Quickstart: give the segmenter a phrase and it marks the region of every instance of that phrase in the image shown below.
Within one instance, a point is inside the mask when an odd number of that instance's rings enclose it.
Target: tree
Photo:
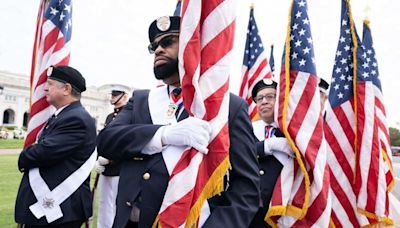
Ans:
[[[400,146],[400,133],[399,129],[395,128],[389,127],[389,133],[391,142],[391,146]]]

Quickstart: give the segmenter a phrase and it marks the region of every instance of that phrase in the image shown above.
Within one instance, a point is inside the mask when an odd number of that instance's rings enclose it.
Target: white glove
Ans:
[[[103,173],[105,169],[105,165],[109,164],[110,162],[111,161],[101,156],[99,156],[95,164],[95,169],[98,174],[102,174]]]
[[[271,155],[274,153],[283,153],[289,156],[294,158],[295,156],[294,152],[293,151],[286,138],[282,137],[271,137],[273,138],[269,138],[264,141],[264,151],[266,155]]]
[[[107,159],[101,156],[99,156],[97,161],[98,161],[100,165],[106,165],[110,163],[110,160]]]
[[[105,166],[100,164],[99,160],[97,160],[95,164],[95,169],[98,174],[102,174],[105,170]]]
[[[163,145],[190,146],[196,149],[200,152],[204,154],[209,153],[207,148],[211,135],[211,128],[208,122],[205,121],[198,118],[190,117],[177,123],[173,125],[169,125],[162,127],[164,128],[162,134],[161,139]]]

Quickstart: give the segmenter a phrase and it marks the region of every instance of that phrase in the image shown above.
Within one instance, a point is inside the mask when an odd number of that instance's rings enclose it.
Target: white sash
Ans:
[[[261,141],[265,140],[265,129],[266,123],[262,120],[257,120],[252,123],[253,125],[253,130],[255,135],[259,141]]]
[[[258,120],[252,123],[253,127],[254,134],[257,138],[258,140],[262,141],[266,140],[265,137],[265,129],[266,123],[262,120]],[[288,155],[284,153],[274,153],[272,154],[282,165],[286,164],[286,163],[289,159]],[[273,123],[272,126],[276,128],[277,128],[276,123]],[[270,136],[273,137],[275,137],[275,135]]]
[[[63,202],[75,192],[87,178],[95,164],[96,159],[97,155],[97,151],[95,150],[90,157],[84,164],[61,183],[55,188],[51,191],[41,176],[40,177],[39,168],[34,168],[29,170],[29,182],[32,190],[35,196],[38,201],[34,204],[29,207],[29,208],[36,218],[39,219],[44,216],[45,216],[48,223],[50,223],[62,217],[63,215],[60,205]]]
[[[169,107],[170,101],[168,94],[167,86],[162,86],[154,89],[150,90],[148,100],[149,109],[151,118],[154,124],[165,125],[174,124],[178,123],[174,115],[174,118],[167,118],[167,111]],[[170,145],[163,148],[162,153],[163,159],[166,165],[169,174],[171,174],[174,168],[179,160],[181,156],[183,151],[188,148],[184,146],[178,146]],[[201,227],[207,219],[210,214],[209,204],[206,200],[202,207],[199,222],[199,227]],[[183,108],[179,111],[182,112]]]

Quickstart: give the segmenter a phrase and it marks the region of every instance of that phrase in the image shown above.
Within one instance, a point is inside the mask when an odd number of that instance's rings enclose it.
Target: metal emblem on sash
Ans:
[[[54,207],[54,199],[50,198],[46,198],[46,196],[43,200],[43,204],[42,204],[44,208],[48,208],[50,209]]]
[[[174,104],[175,103],[170,103],[167,110],[166,115],[168,119],[175,118],[175,114],[178,108],[178,105]]]

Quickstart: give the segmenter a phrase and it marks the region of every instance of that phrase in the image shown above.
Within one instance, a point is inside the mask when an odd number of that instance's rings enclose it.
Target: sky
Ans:
[[[111,83],[125,84],[137,88],[152,88],[157,84],[152,72],[153,56],[147,52],[148,38],[148,27],[155,18],[165,15],[171,15],[175,8],[176,0],[148,0],[144,1],[130,0],[74,0],[73,5],[73,24],[70,65],[78,69],[85,76],[88,86],[99,86]],[[396,58],[400,58],[400,46],[398,42],[400,35],[400,0],[351,0],[353,15],[359,36],[362,37],[362,21],[367,15],[371,22],[372,34],[376,51],[389,125],[400,127],[400,110],[398,101],[400,97],[400,81],[396,78],[398,62]],[[234,47],[234,59],[231,67],[230,90],[237,95],[240,84],[242,65],[246,33],[249,16],[249,5],[254,2],[255,10],[255,17],[261,37],[268,57],[270,52],[269,45],[274,44],[274,52],[276,69],[280,69],[280,64],[286,33],[290,0],[237,0],[237,8],[236,31]],[[0,70],[29,76],[30,72],[32,51],[39,0],[0,0]],[[316,59],[317,75],[330,82],[331,78],[335,54],[339,38],[341,5],[341,0],[308,0],[309,15]]]

